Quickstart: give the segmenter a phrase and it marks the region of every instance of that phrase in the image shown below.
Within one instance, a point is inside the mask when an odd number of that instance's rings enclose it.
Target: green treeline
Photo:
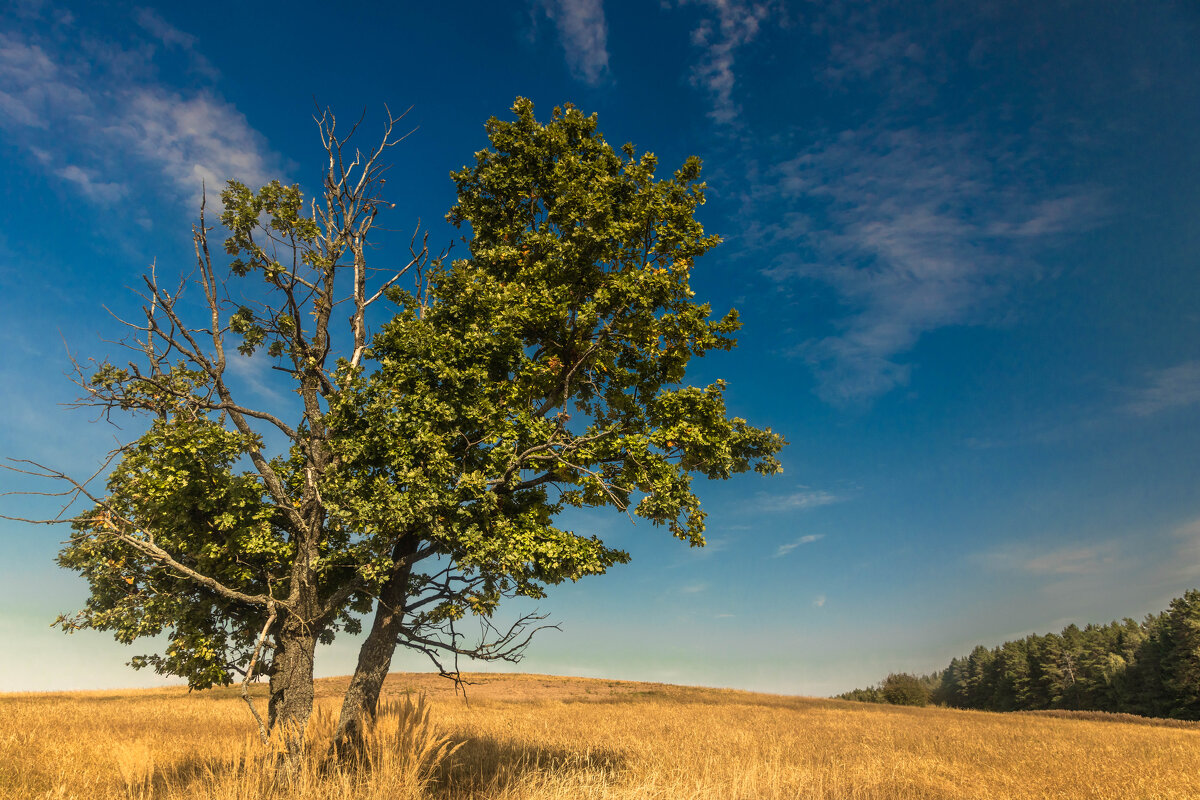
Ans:
[[[928,676],[892,674],[880,685],[839,695],[840,699],[922,706],[929,702],[952,707],[996,711],[1059,709],[1104,711],[1192,720],[1200,719],[1200,590],[1192,590],[1172,601],[1168,609],[1139,623],[1129,618],[1105,625],[1069,626],[1059,634],[1033,635],[989,649],[980,644],[966,657],[954,658],[945,670]]]

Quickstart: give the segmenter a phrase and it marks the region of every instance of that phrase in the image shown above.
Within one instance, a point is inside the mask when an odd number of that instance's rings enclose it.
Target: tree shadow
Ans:
[[[485,736],[451,735],[452,754],[432,766],[424,796],[440,800],[458,800],[490,797],[527,784],[530,778],[540,775],[556,783],[587,776],[590,782],[610,782],[625,770],[627,758],[618,751],[585,746],[571,748],[538,746],[517,740]],[[184,792],[203,791],[205,786],[227,790],[236,787],[240,795],[254,795],[287,780],[280,760],[277,773],[256,759],[245,760],[196,754],[182,757],[169,764],[154,765],[145,775],[125,777],[125,796],[133,800],[146,800]],[[324,761],[315,768],[321,775],[336,765],[331,761]],[[369,763],[357,763],[351,769],[371,771]]]
[[[590,773],[597,777],[614,777],[624,769],[627,758],[616,750],[583,747],[576,749],[534,746],[522,742],[491,737],[454,737],[455,743],[461,743],[453,755],[435,769],[432,783],[427,789],[432,798],[484,797],[516,787],[533,775],[539,773],[559,779]]]
[[[226,761],[214,758],[195,755],[189,755],[165,765],[150,763],[141,775],[128,775],[122,769],[122,776],[125,788],[125,796],[133,800],[144,800],[167,796],[171,791],[186,788],[190,789],[205,779],[224,774],[232,770],[232,766]]]

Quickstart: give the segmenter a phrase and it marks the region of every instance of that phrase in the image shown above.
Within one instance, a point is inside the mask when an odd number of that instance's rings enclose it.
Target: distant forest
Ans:
[[[998,711],[1061,709],[1115,712],[1190,720],[1200,719],[1200,590],[1192,590],[1171,602],[1168,609],[1139,623],[1130,618],[1105,625],[1067,626],[1060,634],[1033,635],[989,649],[980,644],[966,657],[953,659],[944,671],[918,677],[904,673],[889,675],[880,685],[839,695],[840,699],[906,705],[936,704],[958,708]]]

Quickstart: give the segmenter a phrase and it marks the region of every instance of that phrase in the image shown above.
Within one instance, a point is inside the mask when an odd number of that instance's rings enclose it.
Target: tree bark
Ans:
[[[408,537],[397,545],[392,555],[397,565],[381,589],[372,626],[360,649],[360,653],[356,668],[343,700],[333,746],[335,750],[356,747],[361,743],[365,722],[375,717],[382,686],[390,667],[405,613],[409,577],[412,567],[410,559],[416,553],[417,537]]]
[[[289,741],[302,734],[312,712],[314,699],[314,665],[316,641],[315,631],[301,620],[291,617],[285,622],[277,638],[275,651],[271,665],[268,710],[268,726],[271,731],[282,730]]]

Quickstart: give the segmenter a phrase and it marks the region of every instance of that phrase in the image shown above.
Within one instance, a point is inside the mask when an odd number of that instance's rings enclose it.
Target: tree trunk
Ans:
[[[271,731],[282,730],[289,743],[294,739],[298,742],[312,712],[314,697],[314,665],[316,637],[310,626],[290,616],[279,633],[271,666],[268,711],[268,726]]]
[[[409,560],[415,552],[417,543],[414,536],[411,540],[398,544],[393,555],[397,565],[381,589],[372,626],[361,647],[357,666],[343,700],[333,746],[335,750],[358,746],[362,740],[364,722],[375,717],[382,686],[390,667],[404,615],[411,564]]]

